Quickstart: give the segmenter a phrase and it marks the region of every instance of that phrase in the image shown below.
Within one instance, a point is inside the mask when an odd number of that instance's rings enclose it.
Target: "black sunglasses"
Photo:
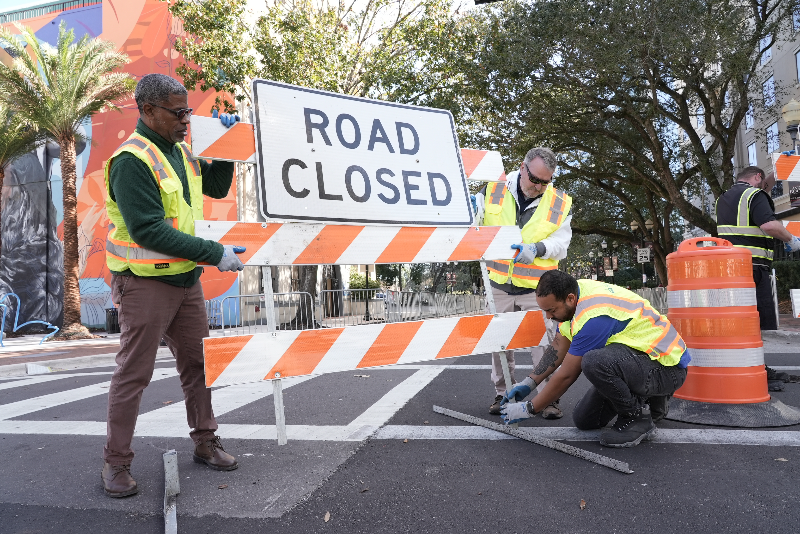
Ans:
[[[523,162],[523,166],[526,171],[528,178],[533,184],[542,185],[547,185],[551,183],[551,180],[543,180],[534,176],[530,171],[527,164]]]
[[[191,116],[194,108],[184,108],[175,110],[151,103],[152,106],[160,108],[168,111],[176,115],[179,121],[180,120],[187,116]]]

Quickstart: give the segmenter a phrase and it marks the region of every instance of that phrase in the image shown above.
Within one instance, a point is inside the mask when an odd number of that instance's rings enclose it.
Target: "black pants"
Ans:
[[[756,288],[756,293],[757,309],[759,314],[761,330],[777,330],[778,327],[772,290],[772,285],[770,275],[772,270],[765,266],[753,265],[753,275]]]
[[[590,389],[576,407],[573,413],[574,423],[578,429],[585,430],[601,428],[607,425],[617,414],[633,412],[642,407],[649,397],[664,396],[671,396],[685,381],[687,370],[676,366],[668,367],[650,359],[646,354],[621,344],[612,344],[587,352],[582,359],[582,370],[592,385]]]

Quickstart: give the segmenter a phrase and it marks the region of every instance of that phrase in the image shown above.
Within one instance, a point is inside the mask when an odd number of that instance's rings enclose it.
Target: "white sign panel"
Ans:
[[[253,86],[260,208],[265,218],[272,219],[368,224],[413,225],[471,225],[473,217],[452,115],[446,111],[385,102],[321,91],[265,80],[254,80]]]
[[[637,263],[646,263],[650,262],[650,247],[639,247],[637,253]]]

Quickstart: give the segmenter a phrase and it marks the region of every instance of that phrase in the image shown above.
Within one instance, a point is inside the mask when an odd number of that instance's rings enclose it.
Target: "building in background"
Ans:
[[[58,159],[48,161],[46,152],[42,149],[16,165],[12,177],[5,180],[2,195],[3,260],[0,269],[0,293],[16,292],[23,302],[20,315],[20,321],[39,319],[60,325],[63,317],[63,248],[61,244],[63,223],[62,184]],[[125,70],[137,78],[149,73],[160,73],[176,77],[175,70],[184,60],[174,48],[175,40],[185,35],[180,21],[173,18],[167,9],[168,4],[158,0],[75,0],[59,2],[33,2],[0,0],[0,24],[16,33],[15,22],[32,28],[40,41],[55,44],[61,22],[74,31],[77,40],[86,35],[110,40],[131,59]],[[108,228],[104,205],[105,191],[103,168],[107,159],[135,128],[138,112],[133,99],[123,103],[122,113],[110,112],[96,115],[83,126],[92,141],[77,158],[78,178],[77,182],[82,322],[91,328],[105,325],[105,309],[112,306],[110,299],[110,274],[105,264],[105,244]],[[207,269],[201,279],[206,299],[213,299],[240,293],[236,273],[220,273],[215,269]],[[235,183],[228,196],[222,200],[206,199],[203,216],[210,220],[238,220]],[[216,94],[189,91],[189,103],[197,115],[210,116]],[[0,61],[7,64],[13,59],[0,47]]]

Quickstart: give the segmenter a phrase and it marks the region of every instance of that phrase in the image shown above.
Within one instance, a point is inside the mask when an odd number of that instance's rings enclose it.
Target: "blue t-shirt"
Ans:
[[[578,356],[583,356],[589,351],[606,346],[609,338],[623,331],[631,320],[619,321],[609,316],[598,316],[587,321],[581,329],[574,337],[570,346],[569,353]],[[692,359],[687,349],[683,354],[677,366],[681,368],[686,368]]]

